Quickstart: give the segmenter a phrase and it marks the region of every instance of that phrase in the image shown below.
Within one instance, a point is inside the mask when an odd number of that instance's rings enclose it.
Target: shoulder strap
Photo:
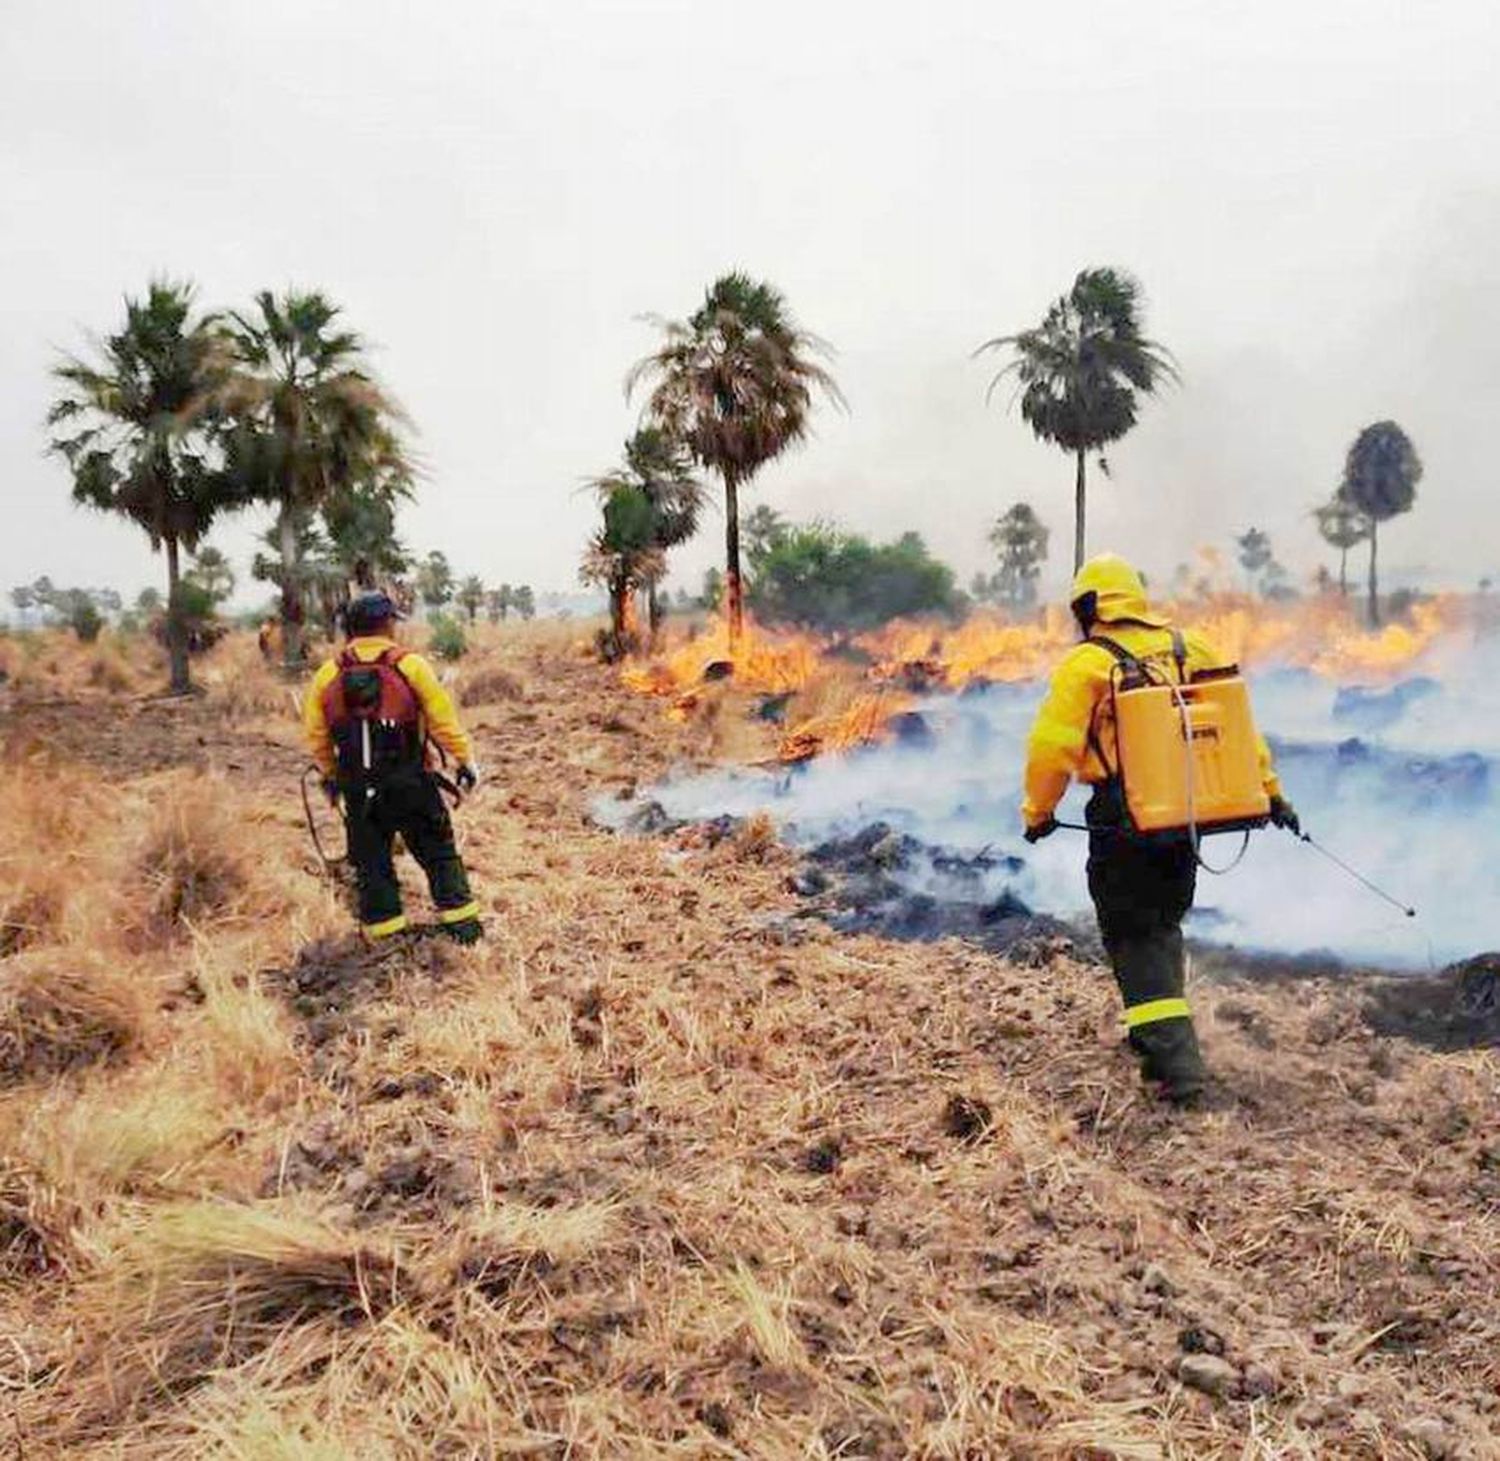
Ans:
[[[1171,630],[1172,653],[1177,669],[1178,684],[1183,685],[1187,683],[1186,661],[1187,657],[1187,652],[1184,638],[1180,630],[1173,626]]]
[[[1110,653],[1119,665],[1128,668],[1142,668],[1140,660],[1113,639],[1102,635],[1090,635],[1087,642],[1098,646]]]

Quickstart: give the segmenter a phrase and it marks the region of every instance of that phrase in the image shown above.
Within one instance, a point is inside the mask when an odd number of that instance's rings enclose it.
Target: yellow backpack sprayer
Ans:
[[[1121,784],[1124,807],[1133,830],[1141,834],[1187,831],[1194,839],[1210,833],[1247,831],[1267,824],[1271,809],[1261,773],[1259,743],[1246,684],[1236,665],[1186,675],[1186,649],[1180,633],[1172,631],[1172,658],[1178,674],[1175,681],[1161,668],[1136,658],[1111,639],[1096,636],[1090,641],[1109,651],[1118,662],[1111,677],[1110,702],[1116,730],[1117,764],[1112,772]],[[1099,759],[1109,769],[1095,730],[1091,732]]]
[[[1093,724],[1089,731],[1090,744],[1102,766],[1120,786],[1122,807],[1131,833],[1142,836],[1188,834],[1200,866],[1214,875],[1230,872],[1246,853],[1250,832],[1268,824],[1272,812],[1260,765],[1260,744],[1247,685],[1237,665],[1186,673],[1186,647],[1180,633],[1173,629],[1171,657],[1177,674],[1174,680],[1161,665],[1137,657],[1106,636],[1093,635],[1090,640],[1114,656],[1109,701],[1116,731],[1117,759],[1112,768]],[[1390,895],[1302,830],[1293,834],[1371,892],[1412,918],[1417,910]],[[1244,835],[1240,850],[1226,867],[1205,864],[1198,850],[1202,836],[1237,831]]]

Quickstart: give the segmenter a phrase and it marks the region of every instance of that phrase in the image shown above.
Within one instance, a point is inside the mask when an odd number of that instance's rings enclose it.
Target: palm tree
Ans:
[[[660,575],[663,566],[662,551],[655,542],[656,518],[654,506],[641,487],[620,480],[604,496],[601,526],[589,545],[579,572],[582,581],[602,584],[607,589],[611,622],[606,654],[609,659],[619,658],[631,650],[633,638],[628,616],[630,595]]]
[[[229,562],[221,551],[211,545],[200,548],[195,555],[193,563],[186,576],[204,590],[215,605],[224,602],[232,595],[235,585],[235,575]]]
[[[989,541],[1000,560],[1000,567],[994,587],[1016,608],[1035,603],[1037,579],[1048,553],[1049,531],[1028,503],[1018,502],[997,520],[989,535]]]
[[[598,477],[592,484],[606,503],[619,488],[637,489],[644,497],[652,512],[651,544],[657,549],[657,572],[642,581],[647,594],[649,632],[654,643],[662,620],[659,587],[669,550],[689,540],[696,532],[704,498],[702,486],[691,473],[688,451],[658,426],[646,426],[638,430],[624,445],[624,469]]]
[[[461,582],[456,595],[457,601],[465,611],[471,626],[476,622],[479,610],[484,606],[486,598],[486,590],[482,580],[476,575],[469,575]]]
[[[1250,588],[1254,588],[1255,580],[1273,561],[1273,552],[1269,536],[1258,528],[1252,527],[1235,539],[1239,562],[1250,581]]]
[[[321,294],[290,291],[280,300],[267,290],[256,296],[254,313],[232,315],[230,333],[239,366],[223,398],[237,422],[230,439],[231,463],[253,495],[277,507],[277,534],[282,563],[282,619],[286,663],[293,666],[301,659],[303,613],[297,568],[299,523],[364,485],[409,483],[413,471],[397,429],[405,419],[396,401],[375,382],[364,365],[365,345],[358,335],[335,327],[340,311]]]
[[[1081,270],[1068,293],[1055,300],[1038,328],[985,341],[974,354],[1006,350],[1014,357],[989,383],[987,402],[1003,379],[1014,372],[1021,391],[1021,414],[1036,436],[1075,454],[1075,572],[1084,562],[1086,535],[1086,457],[1124,436],[1137,422],[1137,395],[1151,395],[1161,383],[1179,378],[1169,351],[1142,334],[1140,286],[1128,273],[1110,267]],[[1107,462],[1100,456],[1099,467],[1108,476]]]
[[[168,585],[167,637],[172,694],[191,691],[187,640],[181,613],[180,550],[195,548],[220,512],[242,503],[236,482],[223,470],[214,440],[214,410],[230,365],[214,318],[195,314],[193,286],[156,280],[143,300],[127,298],[125,326],[100,344],[97,364],[70,358],[53,370],[66,389],[48,412],[48,426],[63,429],[49,444],[69,465],[77,503],[126,516],[146,532],[154,549],[165,549]]]
[[[10,593],[11,600],[20,614],[21,626],[26,628],[29,612],[35,602],[35,598],[32,588],[28,585],[21,585],[11,588]]]
[[[502,584],[499,588],[490,590],[486,595],[486,612],[490,623],[495,624],[505,620],[514,602],[514,596],[510,585]]]
[[[453,598],[454,586],[453,574],[445,554],[438,550],[432,550],[417,569],[416,578],[417,593],[430,610],[440,610]]]
[[[530,621],[534,616],[536,611],[535,598],[532,588],[528,585],[522,585],[513,590],[511,601],[514,608],[523,621]]]
[[[1340,552],[1339,589],[1342,598],[1348,596],[1347,561],[1348,552],[1369,536],[1370,524],[1359,510],[1336,494],[1329,502],[1315,509],[1314,514],[1319,532],[1325,542]]]
[[[736,271],[719,278],[710,288],[701,307],[685,321],[657,321],[665,335],[660,347],[637,364],[627,378],[627,395],[645,380],[651,382],[647,405],[648,414],[670,440],[682,442],[698,463],[721,476],[725,496],[725,586],[731,644],[738,643],[743,631],[743,588],[740,564],[738,491],[761,467],[807,437],[814,391],[841,406],[844,400],[830,374],[817,360],[832,355],[828,346],[796,325],[781,294],[773,287]]]
[[[1368,587],[1368,608],[1371,625],[1380,625],[1377,573],[1377,525],[1411,509],[1424,468],[1411,440],[1395,422],[1387,420],[1371,424],[1362,430],[1349,450],[1339,496],[1362,514],[1368,523],[1370,548]]]

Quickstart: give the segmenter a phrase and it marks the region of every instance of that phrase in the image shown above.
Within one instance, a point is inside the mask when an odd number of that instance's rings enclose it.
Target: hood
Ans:
[[[1091,559],[1077,572],[1070,591],[1069,601],[1072,606],[1091,593],[1096,596],[1095,620],[1102,624],[1133,622],[1156,628],[1168,628],[1168,621],[1150,610],[1143,582],[1135,567],[1117,554],[1105,553]]]

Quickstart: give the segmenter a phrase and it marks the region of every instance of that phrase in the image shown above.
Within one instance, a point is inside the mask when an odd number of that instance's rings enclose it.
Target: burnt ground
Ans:
[[[477,953],[421,936],[373,952],[338,930],[275,952],[244,976],[269,993],[289,1033],[288,1087],[261,1111],[237,1176],[214,1178],[265,1202],[313,1202],[328,1222],[440,1255],[498,1200],[558,1214],[602,1202],[615,1214],[613,1237],[586,1256],[515,1257],[474,1242],[456,1267],[422,1271],[444,1300],[427,1342],[452,1341],[459,1294],[499,1326],[491,1336],[516,1444],[539,1454],[1121,1455],[1453,1457],[1493,1455],[1500,1345],[1500,1185],[1493,996],[1487,965],[1407,982],[1352,971],[1199,956],[1194,1001],[1221,1098],[1205,1113],[1169,1113],[1140,1088],[1120,1037],[1116,996],[1086,932],[1039,924],[1012,906],[956,930],[929,909],[907,910],[905,929],[870,920],[890,899],[880,877],[905,850],[884,831],[803,859],[748,822],[617,837],[592,823],[598,797],[633,793],[705,746],[578,655],[541,649],[510,663],[520,690],[468,710],[489,782],[461,824],[492,937]],[[223,720],[210,699],[162,710],[143,704],[96,738],[65,705],[40,706],[0,727],[13,747],[43,739],[123,778],[170,765],[220,767],[239,793],[284,810],[275,833],[296,856],[295,733],[267,725],[218,756]],[[318,1414],[347,1427],[348,1454],[483,1454],[483,1431],[447,1409],[382,1430],[403,1380],[362,1390],[352,1379]],[[59,1404],[48,1376],[65,1373],[73,1277],[47,1277],[59,1358],[0,1375],[32,1424]],[[168,1391],[145,1427],[109,1433],[148,1454],[172,1436],[195,1455],[189,1410]],[[748,1274],[775,1319],[734,1320]],[[235,1389],[198,1391],[195,1414],[232,1414]],[[277,1368],[269,1363],[242,1382],[274,1409]],[[365,1415],[379,1440],[353,1441]]]

